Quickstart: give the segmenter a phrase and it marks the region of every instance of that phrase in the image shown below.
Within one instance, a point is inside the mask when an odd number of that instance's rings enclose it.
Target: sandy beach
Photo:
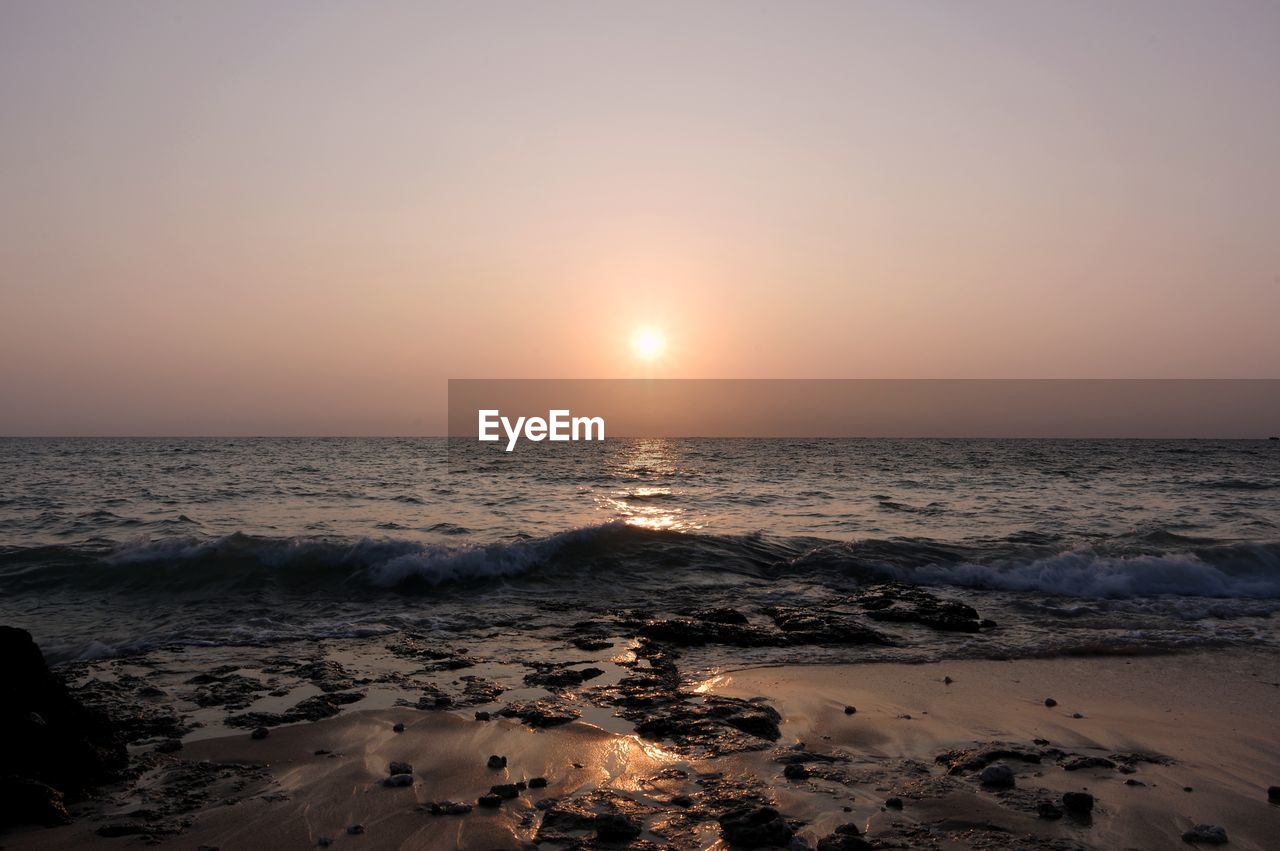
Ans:
[[[147,747],[138,778],[72,808],[74,824],[12,832],[3,842],[11,849],[149,845],[179,848],[303,848],[310,847],[515,849],[535,844],[556,847],[703,848],[768,844],[827,848],[1176,848],[1196,825],[1221,826],[1232,848],[1267,849],[1280,825],[1280,806],[1268,802],[1268,788],[1280,781],[1280,749],[1273,731],[1280,678],[1280,657],[1270,653],[1227,651],[1183,655],[772,667],[723,672],[689,686],[702,699],[740,699],[778,711],[778,739],[748,736],[739,745],[706,747],[691,740],[639,735],[610,713],[587,711],[581,719],[543,728],[502,716],[479,721],[471,711],[429,711],[400,707],[348,710],[325,720],[278,726],[260,740],[245,732],[199,731],[179,750]],[[387,786],[392,763],[408,763],[411,777],[404,786]],[[506,783],[514,786],[497,806],[481,806],[480,798]],[[1086,792],[1090,806],[1067,811],[1063,795]],[[469,813],[437,814],[446,801],[470,805]],[[734,812],[760,822],[734,834]],[[505,757],[505,767],[488,767],[489,756]]]

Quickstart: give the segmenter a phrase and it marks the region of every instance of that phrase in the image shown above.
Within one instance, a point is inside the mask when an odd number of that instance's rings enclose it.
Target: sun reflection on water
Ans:
[[[597,497],[598,507],[608,512],[612,517],[629,525],[652,530],[689,531],[704,528],[704,523],[690,517],[681,502],[685,492],[668,484],[682,474],[675,442],[664,439],[634,440],[615,462],[611,471],[614,478],[627,482],[627,486]]]

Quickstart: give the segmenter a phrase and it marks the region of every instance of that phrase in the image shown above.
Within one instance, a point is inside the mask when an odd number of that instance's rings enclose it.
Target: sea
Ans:
[[[492,445],[440,438],[208,439],[0,439],[0,622],[28,629],[54,663],[128,656],[159,647],[267,646],[277,642],[427,633],[463,642],[483,637],[554,635],[567,622],[666,616],[699,607],[729,607],[753,616],[773,605],[837,610],[861,589],[913,587],[972,606],[994,625],[972,635],[905,627],[888,646],[777,647],[736,650],[741,663],[1019,658],[1060,654],[1159,653],[1203,647],[1280,646],[1280,442],[1240,440],[611,439],[594,444],[535,445],[508,455]]]

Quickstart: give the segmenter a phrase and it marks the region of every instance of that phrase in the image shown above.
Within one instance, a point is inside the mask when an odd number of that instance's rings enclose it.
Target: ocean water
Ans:
[[[171,645],[231,645],[425,630],[466,641],[503,632],[555,636],[565,623],[639,613],[656,617],[698,606],[729,605],[750,613],[773,603],[838,608],[855,590],[892,579],[968,603],[999,626],[972,636],[913,628],[896,634],[895,647],[778,648],[741,651],[742,661],[1028,656],[1067,652],[1158,652],[1196,646],[1280,643],[1280,443],[1271,441],[612,439],[602,444],[540,445],[508,456],[490,445],[427,439],[3,439],[0,445],[0,621],[29,628],[53,659],[98,658]]]

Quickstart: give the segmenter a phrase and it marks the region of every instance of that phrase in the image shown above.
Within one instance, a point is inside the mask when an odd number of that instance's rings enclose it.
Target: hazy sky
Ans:
[[[0,2],[0,434],[440,433],[449,377],[1280,377],[1280,2],[746,2],[265,3]],[[627,342],[640,325],[661,328],[668,348],[655,365],[638,364]]]

